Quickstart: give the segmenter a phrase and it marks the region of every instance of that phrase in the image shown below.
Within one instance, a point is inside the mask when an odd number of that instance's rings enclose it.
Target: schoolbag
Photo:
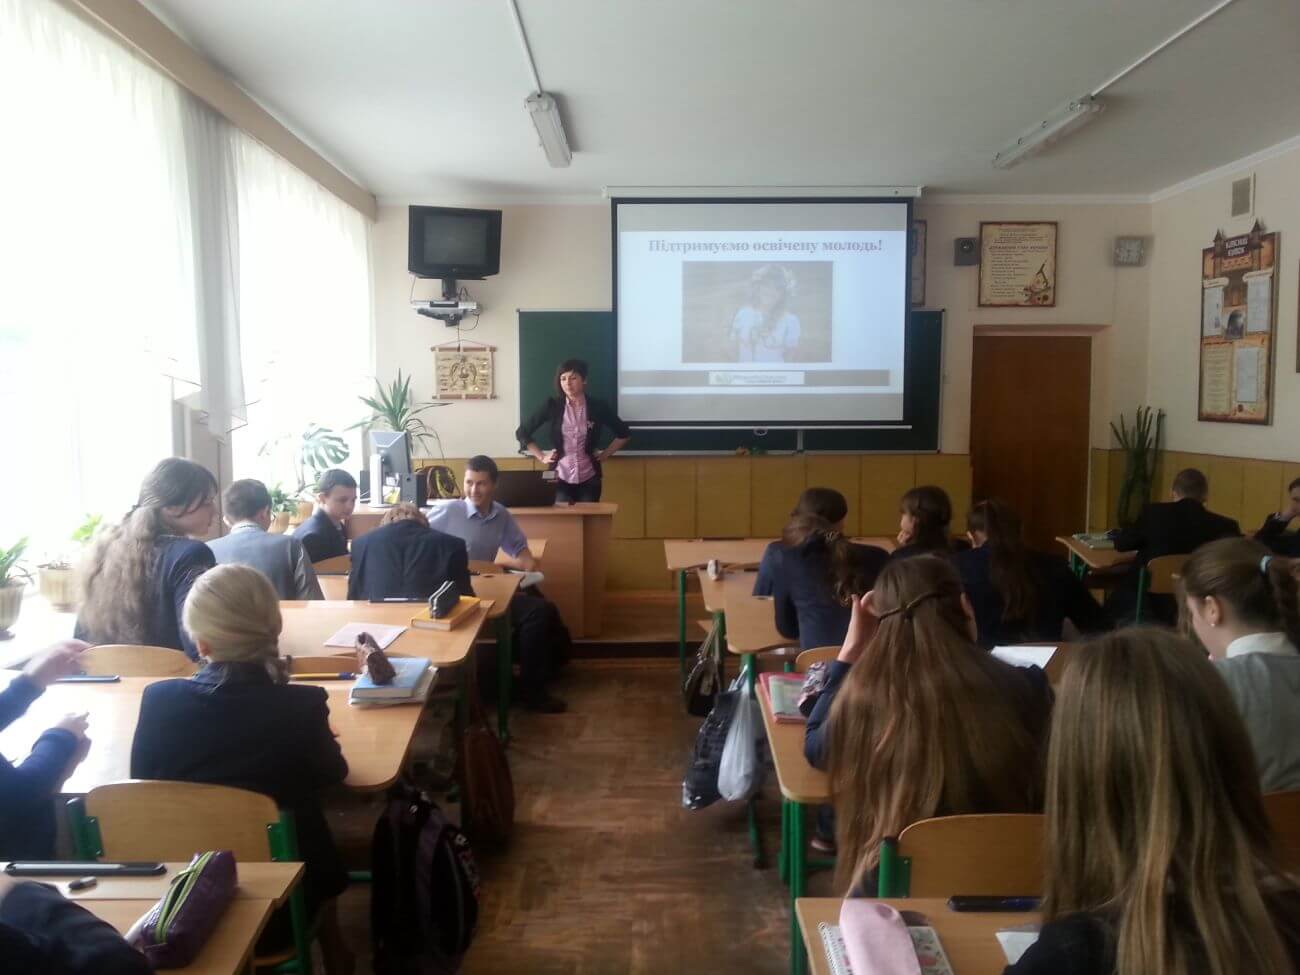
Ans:
[[[458,778],[462,786],[462,805],[466,829],[481,844],[497,846],[507,842],[513,830],[515,805],[512,776],[503,742],[490,730],[478,694],[472,694],[468,703],[466,720],[460,743]]]
[[[733,688],[718,695],[712,709],[701,726],[689,759],[682,787],[682,803],[685,808],[694,810],[704,808],[721,798],[718,786],[718,776],[728,731],[741,694],[749,691],[737,688],[733,683]]]
[[[688,714],[698,717],[707,717],[719,694],[721,681],[719,660],[721,640],[718,624],[716,620],[699,649],[696,662],[683,684],[682,691],[684,704]]]
[[[372,897],[370,910],[373,970],[378,975],[450,975],[458,970],[463,956],[473,939],[478,918],[479,871],[467,836],[447,819],[431,798],[409,784],[399,784],[390,790],[386,809],[376,825],[372,842]]]

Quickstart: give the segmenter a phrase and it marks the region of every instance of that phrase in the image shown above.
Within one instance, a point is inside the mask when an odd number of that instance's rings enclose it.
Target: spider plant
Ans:
[[[1164,411],[1144,406],[1138,407],[1131,428],[1121,413],[1119,428],[1112,422],[1109,427],[1122,448],[1125,459],[1125,468],[1117,506],[1117,520],[1122,527],[1133,523],[1145,503],[1150,499],[1163,424]]]
[[[440,402],[417,403],[411,389],[411,376],[404,376],[399,368],[396,379],[386,385],[376,378],[374,395],[358,397],[371,413],[352,428],[366,427],[386,428],[395,432],[403,432],[406,436],[408,447],[423,446],[431,439],[436,443],[439,455],[443,455],[442,445],[436,430],[429,426],[420,415],[431,409],[446,405]]]
[[[18,586],[30,581],[31,577],[29,572],[20,560],[27,547],[28,540],[25,536],[8,548],[0,547],[0,588]]]

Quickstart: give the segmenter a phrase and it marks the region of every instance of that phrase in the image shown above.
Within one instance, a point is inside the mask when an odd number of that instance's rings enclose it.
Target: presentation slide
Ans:
[[[807,426],[902,422],[904,343],[907,314],[908,201],[834,202],[615,202],[616,310],[618,325],[618,410],[626,421],[643,424],[765,427],[781,424]]]

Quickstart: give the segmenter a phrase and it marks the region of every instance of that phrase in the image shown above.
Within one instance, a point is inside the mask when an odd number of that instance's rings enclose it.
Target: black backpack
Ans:
[[[378,975],[448,975],[458,970],[464,953],[472,942],[478,918],[479,873],[467,836],[445,818],[439,807],[412,785],[400,784],[390,790],[387,806],[375,828],[372,844],[372,869],[371,932],[374,972]]]

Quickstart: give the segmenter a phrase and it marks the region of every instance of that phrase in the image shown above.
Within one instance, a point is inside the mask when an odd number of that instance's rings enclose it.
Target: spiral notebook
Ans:
[[[917,953],[918,964],[923,975],[953,975],[953,969],[934,929],[928,926],[916,926],[908,925],[907,929]],[[847,950],[839,925],[823,922],[818,925],[831,975],[853,975],[853,970],[849,964]]]
[[[823,943],[826,956],[832,975],[853,975],[849,964],[840,926],[821,921],[818,927]]]

